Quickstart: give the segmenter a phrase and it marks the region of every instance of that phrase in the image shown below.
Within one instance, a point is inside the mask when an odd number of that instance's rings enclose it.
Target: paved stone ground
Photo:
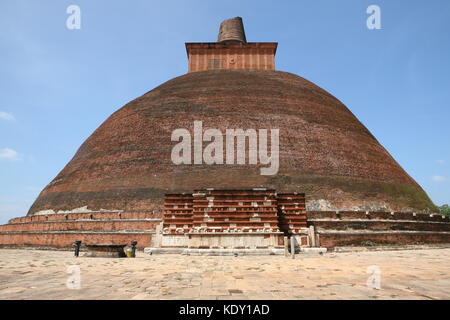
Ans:
[[[162,255],[148,255],[142,252],[137,252],[137,258],[103,258],[73,257],[73,252],[63,251],[0,249],[0,299],[450,299],[450,248],[392,251],[348,252],[317,254],[300,254],[294,259],[278,256],[239,257]],[[79,266],[81,273],[81,289],[68,289],[66,282],[71,275],[66,271],[71,264]],[[369,276],[367,269],[371,265],[379,266],[381,273],[381,289],[372,289],[367,287],[366,282]]]

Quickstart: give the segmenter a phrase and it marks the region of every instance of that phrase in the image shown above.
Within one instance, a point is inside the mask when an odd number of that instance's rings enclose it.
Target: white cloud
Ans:
[[[4,149],[0,149],[0,159],[5,159],[13,161],[18,160],[20,160],[20,156],[19,155],[15,150],[8,148],[2,148]]]
[[[441,160],[436,160],[436,162],[440,164],[444,164],[445,162],[445,160],[443,160],[439,159]]]
[[[431,177],[432,181],[437,182],[442,182],[447,181],[447,178],[446,178],[442,176],[436,175]]]
[[[9,121],[15,121],[15,117],[11,114],[6,112],[0,111],[0,119],[6,120]]]

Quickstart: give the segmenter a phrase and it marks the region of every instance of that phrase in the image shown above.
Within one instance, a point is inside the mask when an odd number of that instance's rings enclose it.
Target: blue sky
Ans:
[[[237,16],[243,17],[248,42],[278,41],[276,69],[297,74],[315,83],[341,100],[363,123],[400,164],[424,189],[437,205],[450,202],[450,139],[449,120],[450,82],[449,1],[352,0],[336,1],[233,1],[145,1],[81,0],[61,1],[12,0],[0,2],[0,224],[13,217],[24,215],[41,190],[50,182],[73,156],[80,145],[108,116],[126,103],[170,79],[188,71],[184,42],[215,42],[221,20]],[[67,8],[71,3],[81,7],[81,30],[70,30],[66,28]],[[368,30],[366,7],[376,3],[381,9],[381,30]]]

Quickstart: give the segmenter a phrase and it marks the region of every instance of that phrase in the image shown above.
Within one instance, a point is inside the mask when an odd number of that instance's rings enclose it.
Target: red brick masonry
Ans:
[[[0,226],[0,246],[40,246],[45,247],[68,248],[72,246],[75,240],[81,240],[85,244],[105,243],[116,244],[129,243],[137,240],[139,248],[151,246],[152,237],[155,233],[156,226],[161,223],[162,219],[154,218],[153,212],[94,212],[92,213],[56,214],[22,217],[11,219],[7,225]],[[320,240],[320,246],[331,248],[337,246],[359,245],[368,246],[372,245],[391,244],[450,243],[450,218],[434,214],[397,212],[325,211],[308,211],[306,215],[308,226],[314,226]],[[174,222],[171,214],[165,221],[166,226]],[[179,219],[182,210],[174,215]],[[182,221],[182,227],[190,222]],[[164,214],[174,213],[168,210]],[[280,219],[280,227],[284,220]]]
[[[275,70],[275,55],[277,47],[277,43],[201,43],[186,43],[186,49],[189,60],[189,72],[193,72],[209,70],[244,69],[261,70]]]
[[[131,211],[163,209],[164,194],[189,192],[204,187],[241,189],[262,186],[289,193],[299,190],[307,194],[307,202],[322,200],[337,209],[361,207],[365,204],[379,204],[397,211],[407,208],[411,210],[421,211],[427,208],[434,212],[434,206],[420,186],[404,171],[349,110],[334,97],[305,79],[289,73],[265,70],[216,70],[190,73],[168,81],[117,111],[88,138],[71,161],[41,193],[27,215],[33,215],[42,210],[69,210],[86,206],[93,211],[102,209]],[[203,120],[203,129],[216,128],[222,131],[239,128],[280,129],[280,170],[276,176],[261,176],[259,165],[174,165],[171,160],[171,133],[178,128],[185,128],[192,132],[195,120]]]
[[[243,190],[217,190],[211,189],[197,190],[192,193],[175,194],[171,193],[165,196],[163,220],[163,233],[179,234],[197,232],[283,232],[287,235],[293,233],[298,233],[299,229],[306,228],[305,194],[289,193],[277,194],[274,189],[256,188]]]
[[[407,244],[450,243],[450,218],[436,214],[417,213],[407,212],[365,212],[343,211],[339,212],[331,211],[321,211],[319,212],[307,212],[308,226],[314,226],[320,238],[320,246],[331,248],[338,246],[350,246],[354,245],[361,246]]]
[[[0,226],[0,245],[7,246],[35,246],[63,248],[64,247],[71,247],[76,240],[80,240],[85,244],[96,244],[100,243],[115,244],[129,243],[132,241],[138,241],[137,247],[141,248],[149,246],[156,227],[162,220],[158,218],[154,218],[153,212],[121,212],[98,212],[86,213],[54,214],[22,217],[11,219],[7,225]]]

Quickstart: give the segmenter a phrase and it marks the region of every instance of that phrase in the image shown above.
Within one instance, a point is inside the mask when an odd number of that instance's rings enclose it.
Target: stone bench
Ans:
[[[126,257],[126,255],[124,249],[127,244],[85,244],[86,247],[88,251],[84,256],[89,257],[98,257],[119,258]]]

